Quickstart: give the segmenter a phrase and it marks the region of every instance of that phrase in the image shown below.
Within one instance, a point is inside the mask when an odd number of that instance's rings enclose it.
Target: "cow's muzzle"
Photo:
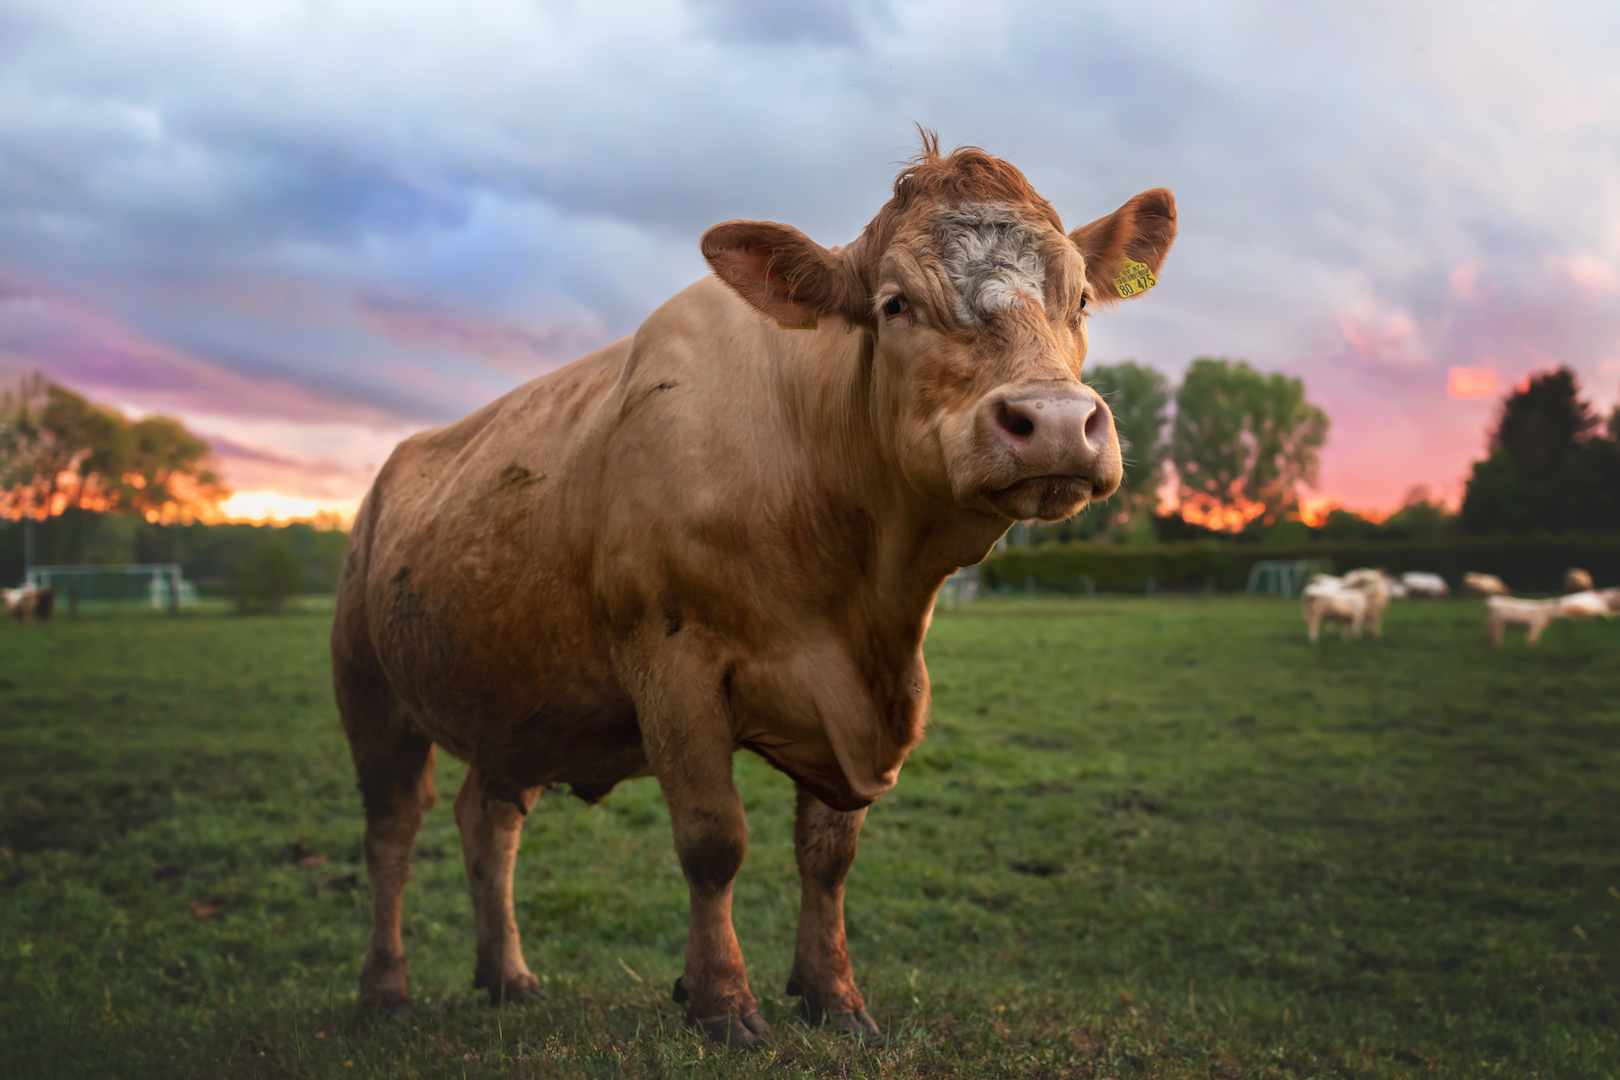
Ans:
[[[980,441],[990,459],[990,483],[986,485],[989,501],[1001,512],[1014,519],[1062,520],[1080,511],[1090,500],[1108,498],[1122,481],[1122,461],[1112,416],[1106,404],[1089,389],[1077,383],[1022,388],[992,395],[981,405],[977,419]]]

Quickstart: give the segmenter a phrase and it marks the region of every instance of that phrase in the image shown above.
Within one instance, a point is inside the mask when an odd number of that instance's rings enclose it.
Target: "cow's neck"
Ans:
[[[845,504],[829,521],[849,550],[849,563],[866,579],[871,617],[895,621],[894,632],[908,626],[919,641],[930,606],[944,578],[961,567],[980,561],[1009,526],[1004,518],[968,510],[922,494],[906,483],[895,456],[893,434],[884,431],[874,403],[869,335],[863,331],[837,332],[837,357],[809,350],[796,353],[798,363],[787,366],[803,421],[812,474],[820,478],[823,494]]]

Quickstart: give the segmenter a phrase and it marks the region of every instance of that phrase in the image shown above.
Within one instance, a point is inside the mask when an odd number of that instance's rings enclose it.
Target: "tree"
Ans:
[[[1401,507],[1384,520],[1379,531],[1384,538],[1395,540],[1430,540],[1438,538],[1448,527],[1452,519],[1441,500],[1432,498],[1427,486],[1419,485],[1408,490]]]
[[[1505,451],[1531,476],[1546,476],[1565,466],[1580,444],[1597,430],[1599,421],[1590,404],[1582,399],[1575,373],[1566,366],[1532,378],[1505,399],[1497,429],[1491,438],[1491,449]]]
[[[282,614],[286,595],[299,591],[301,584],[300,564],[284,538],[273,531],[259,543],[237,564],[236,587],[238,611],[246,613],[257,603],[267,604],[272,614]]]
[[[1321,535],[1324,540],[1331,542],[1351,542],[1368,540],[1374,533],[1377,527],[1374,523],[1354,512],[1342,507],[1337,507],[1328,512],[1322,524]]]
[[[1167,377],[1153,368],[1128,360],[1112,365],[1094,365],[1088,370],[1086,382],[1110,404],[1125,463],[1125,480],[1103,516],[1108,529],[1126,529],[1144,521],[1150,524],[1159,507],[1159,489],[1166,477],[1169,449],[1166,430],[1171,393]]]
[[[1504,399],[1498,424],[1489,441],[1487,456],[1472,467],[1460,514],[1465,528],[1472,533],[1512,533],[1620,528],[1620,443],[1605,435],[1593,407],[1581,397],[1576,374],[1566,366],[1531,378]]]
[[[0,516],[50,517],[73,509],[89,511],[130,511],[151,519],[171,519],[211,507],[228,494],[209,462],[209,445],[171,417],[155,416],[132,422],[116,410],[96,404],[33,373],[0,393]]]
[[[50,436],[52,479],[64,498],[61,509],[51,508],[54,514],[70,506],[80,509],[109,509],[120,500],[131,449],[128,423],[118,411],[94,404],[79,395],[57,385],[48,385],[41,426]]]
[[[72,461],[44,421],[51,402],[51,385],[37,373],[23,377],[15,386],[0,389],[0,501],[0,510],[9,511],[7,517],[38,516],[42,507],[48,512],[55,499],[60,476]]]
[[[208,463],[211,452],[208,443],[186,429],[179,421],[163,416],[150,416],[130,425],[132,449],[128,463],[127,486],[123,499],[128,508],[151,520],[171,520],[200,505],[215,505],[229,493]]]
[[[1241,361],[1200,357],[1191,364],[1177,393],[1171,449],[1182,504],[1206,517],[1219,517],[1241,523],[1258,517],[1270,523],[1296,509],[1300,484],[1314,484],[1330,423],[1324,411],[1306,400],[1303,381],[1277,373],[1266,375]]]

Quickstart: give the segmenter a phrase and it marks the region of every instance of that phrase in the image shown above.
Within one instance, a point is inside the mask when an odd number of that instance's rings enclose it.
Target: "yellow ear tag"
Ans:
[[[791,323],[783,322],[779,320],[777,324],[779,328],[787,330],[816,330],[818,326],[816,319],[812,319],[802,323]]]
[[[1122,267],[1114,276],[1114,283],[1121,297],[1127,298],[1152,288],[1158,283],[1151,270],[1147,265],[1127,258]]]

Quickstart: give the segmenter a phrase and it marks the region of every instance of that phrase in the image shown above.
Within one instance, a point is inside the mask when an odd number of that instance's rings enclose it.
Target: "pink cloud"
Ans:
[[[1390,310],[1378,313],[1369,318],[1346,318],[1341,320],[1340,327],[1344,342],[1361,362],[1397,367],[1408,367],[1425,362],[1428,354],[1420,327],[1410,314],[1401,310]]]
[[[1495,397],[1499,391],[1499,381],[1496,372],[1488,368],[1475,368],[1452,366],[1448,373],[1448,392],[1452,397],[1460,399],[1474,399]]]
[[[1570,281],[1585,295],[1595,297],[1620,292],[1620,275],[1610,263],[1595,255],[1581,254],[1565,259],[1563,267]]]
[[[418,301],[364,294],[353,302],[354,311],[368,331],[411,348],[456,352],[504,371],[532,375],[556,368],[604,344],[608,338],[602,329],[567,323],[536,329],[509,322],[456,315]]]
[[[294,497],[325,502],[345,502],[360,498],[369,486],[373,471],[368,467],[345,464],[329,460],[305,461],[276,452],[245,445],[215,433],[206,436],[220,463],[222,472],[231,487],[239,491],[273,491]]]
[[[0,368],[18,373],[34,369],[96,399],[133,405],[150,411],[182,411],[244,417],[271,415],[312,423],[342,423],[373,427],[392,427],[400,421],[380,408],[338,398],[285,379],[253,377],[228,370],[148,336],[114,316],[61,295],[14,287],[0,289]]]

